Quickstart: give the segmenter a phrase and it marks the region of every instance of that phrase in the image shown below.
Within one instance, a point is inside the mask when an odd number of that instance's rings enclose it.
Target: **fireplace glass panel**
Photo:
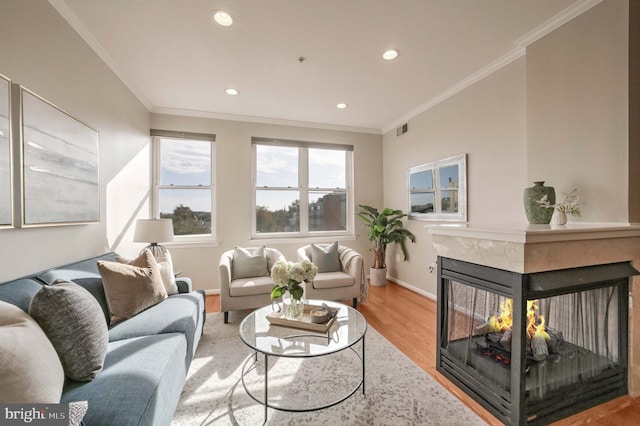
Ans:
[[[599,288],[527,301],[527,317],[525,321],[527,333],[526,356],[526,397],[530,402],[543,399],[561,390],[579,386],[586,381],[599,380],[620,365],[618,300],[619,285],[612,285]],[[509,316],[511,299],[497,293],[452,280],[446,280],[447,301],[442,348],[461,368],[479,374],[481,380],[499,393],[509,393],[511,384],[511,349]]]

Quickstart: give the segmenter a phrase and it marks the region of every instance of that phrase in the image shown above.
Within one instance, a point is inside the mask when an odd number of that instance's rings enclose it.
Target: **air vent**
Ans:
[[[404,124],[400,126],[396,129],[396,133],[397,137],[398,137],[408,132],[408,123],[404,123]]]

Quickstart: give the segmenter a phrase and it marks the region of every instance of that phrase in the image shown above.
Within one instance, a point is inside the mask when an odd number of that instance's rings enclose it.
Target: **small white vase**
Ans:
[[[565,213],[561,211],[555,210],[551,219],[551,224],[554,225],[565,225],[567,222],[567,218],[566,213]]]

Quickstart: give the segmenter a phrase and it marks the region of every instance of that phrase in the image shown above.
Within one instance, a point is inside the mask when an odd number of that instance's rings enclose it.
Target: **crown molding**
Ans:
[[[477,71],[453,86],[421,105],[395,120],[382,129],[382,133],[384,134],[409,121],[422,113],[435,106],[491,74],[521,57],[526,55],[526,47],[602,2],[604,0],[579,0],[563,11],[557,14],[525,35],[514,42],[515,48],[500,58]]]
[[[47,0],[51,5],[69,24],[91,48],[100,58],[116,75],[142,104],[150,111],[152,107],[150,102],[129,76],[121,69],[103,47],[96,39],[70,8],[64,0]]]
[[[264,117],[240,115],[202,111],[161,107],[154,107],[150,110],[152,114],[161,114],[223,120],[232,121],[265,124],[289,126],[318,129],[352,132],[378,135],[382,134],[380,129],[328,124],[324,123],[299,121]]]
[[[585,12],[602,2],[604,0],[579,0],[566,9],[545,22],[514,42],[515,46],[525,47],[531,44],[555,30]]]
[[[402,116],[386,126],[382,130],[383,135],[400,125],[409,121],[413,118],[435,106],[490,75],[491,74],[525,55],[525,49],[522,47],[518,47],[467,77],[448,89],[432,98],[427,102],[421,105]]]

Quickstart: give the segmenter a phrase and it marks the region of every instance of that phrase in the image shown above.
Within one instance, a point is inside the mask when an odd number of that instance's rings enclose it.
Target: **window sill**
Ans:
[[[276,244],[299,243],[303,242],[307,243],[311,242],[316,243],[331,243],[335,241],[355,241],[358,237],[354,235],[342,235],[324,236],[304,235],[306,236],[292,237],[277,237],[271,236],[263,238],[253,237],[250,241],[250,243],[261,244]]]
[[[163,243],[162,245],[170,249],[191,248],[217,247],[219,247],[219,241],[215,240],[187,240],[185,241],[175,241],[167,243]]]

